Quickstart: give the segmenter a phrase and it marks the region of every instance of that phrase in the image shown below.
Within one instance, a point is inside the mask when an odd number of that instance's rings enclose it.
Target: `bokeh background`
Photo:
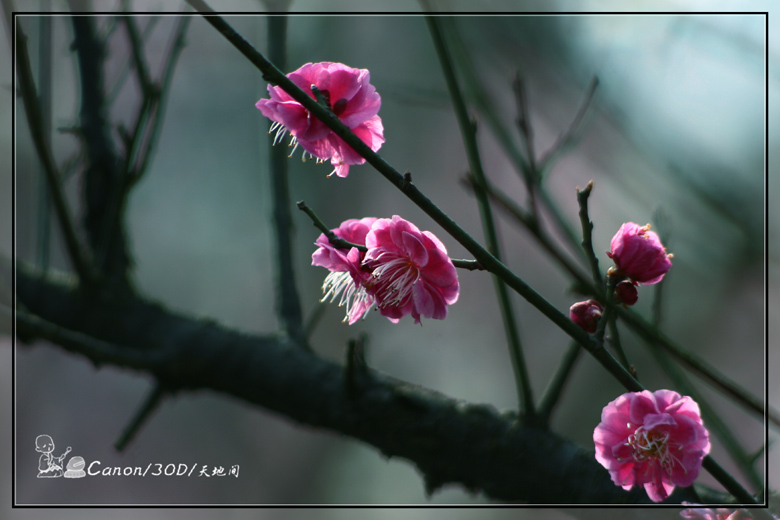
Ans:
[[[765,163],[766,146],[774,152],[776,138],[767,139],[765,91],[777,93],[777,43],[768,46],[764,16],[693,14],[689,11],[732,8],[730,4],[682,2],[634,3],[634,9],[685,11],[689,14],[510,16],[466,15],[449,20],[471,59],[485,92],[520,146],[511,82],[518,70],[525,78],[538,154],[547,150],[570,123],[594,74],[601,82],[577,144],[558,159],[545,185],[572,225],[577,226],[575,187],[596,182],[590,205],[596,251],[605,270],[610,238],[623,221],[651,222],[667,231],[675,265],[664,285],[664,331],[759,396],[780,365],[765,356],[766,335],[780,316],[775,306],[765,323],[765,297],[777,293],[776,243],[770,238],[768,281],[764,276],[764,231],[776,229],[777,211],[765,211],[766,181],[774,176]],[[370,446],[330,433],[299,426],[268,412],[211,392],[182,393],[164,402],[125,453],[116,453],[112,446],[153,384],[147,375],[93,365],[46,343],[16,346],[15,366],[11,364],[11,342],[2,337],[3,407],[8,418],[14,410],[17,445],[1,454],[4,468],[16,460],[16,497],[11,497],[11,471],[2,472],[2,502],[26,504],[444,504],[489,505],[485,499],[452,486],[426,498],[422,480],[411,464],[384,458]],[[193,18],[172,87],[167,115],[150,171],[131,197],[128,220],[137,287],[174,310],[208,318],[253,334],[275,331],[269,186],[266,168],[268,123],[253,106],[266,92],[260,73],[201,18]],[[422,16],[353,14],[336,16],[298,14],[289,19],[288,71],[310,61],[337,61],[369,70],[381,99],[386,142],[379,153],[399,171],[410,170],[417,185],[474,236],[482,238],[477,206],[460,182],[468,167],[439,65]],[[511,409],[518,405],[492,282],[483,273],[461,272],[462,294],[447,320],[392,324],[376,314],[350,328],[341,322],[342,310],[329,304],[313,335],[313,348],[324,357],[341,360],[348,338],[369,334],[368,362],[375,369],[463,400]],[[302,164],[298,156],[289,162],[292,201],[304,199],[333,228],[344,219],[398,214],[437,234],[456,258],[468,253],[367,165],[352,167],[349,179],[327,178],[329,165]],[[1,510],[0,518],[85,518],[283,518],[313,514],[323,518],[359,516],[427,518],[441,516],[587,518],[606,513],[597,509],[490,509],[473,510],[173,510]],[[239,479],[138,478],[36,479],[35,436],[50,433],[58,449],[115,467],[182,462],[241,467]],[[3,206],[16,196],[16,255],[27,261],[35,261],[40,170],[20,106],[16,126],[4,125],[3,157],[16,153],[16,173],[2,163]],[[592,359],[582,356],[553,421],[554,430],[587,446],[603,405],[623,391]],[[524,230],[499,211],[498,222],[506,263],[562,311],[577,300],[563,274]],[[72,36],[65,2],[25,2],[23,10],[59,12],[53,19],[54,128],[73,126],[78,110],[76,65],[69,47]],[[514,298],[536,397],[540,396],[566,348],[567,338],[520,298]],[[315,312],[325,271],[308,265],[317,233],[303,213],[295,212],[296,275],[306,317]],[[486,174],[508,195],[524,204],[523,181],[487,124],[480,120],[480,145]],[[696,381],[750,451],[762,447],[764,425]],[[291,11],[421,11],[417,2],[292,1]],[[625,9],[619,2],[482,2],[483,11],[565,11]],[[637,338],[625,330],[622,339],[646,386],[660,389],[670,384]],[[157,72],[176,19],[165,15],[155,22],[146,44],[152,72]],[[236,15],[227,20],[261,51],[267,50],[267,17]],[[110,114],[118,121],[131,121],[140,96],[132,79],[119,94]],[[12,98],[10,38],[2,38],[2,112],[10,121]],[[125,38],[117,34],[110,48],[109,85],[130,58]],[[131,2],[131,11],[174,14],[184,9],[183,2]],[[640,509],[605,512],[633,518],[677,517],[677,510]],[[54,150],[61,161],[77,147],[71,134],[54,132]],[[263,11],[263,2],[212,2],[218,11]],[[23,17],[35,57],[40,16]],[[2,220],[2,255],[11,257],[11,220]],[[649,315],[654,288],[641,287],[638,311]],[[475,9],[470,2],[432,2],[439,11]],[[51,264],[68,269],[58,238],[54,237]],[[66,187],[77,212],[79,180],[75,176]],[[95,11],[110,12],[123,8],[116,2],[93,2]],[[712,456],[733,470],[721,445],[715,443]],[[766,11],[770,2],[749,2],[739,8]],[[11,446],[10,423],[0,431],[4,446]],[[780,467],[777,451],[769,450],[769,468]],[[140,14],[138,24],[145,27],[153,18]],[[775,384],[769,397],[776,403],[780,391]],[[11,371],[17,373],[12,404]],[[770,103],[769,122],[778,113]]]

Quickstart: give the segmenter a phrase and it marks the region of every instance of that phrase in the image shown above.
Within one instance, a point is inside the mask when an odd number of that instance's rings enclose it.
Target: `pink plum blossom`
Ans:
[[[640,226],[632,222],[623,224],[611,240],[611,251],[606,254],[614,261],[619,271],[629,277],[633,282],[650,285],[660,282],[671,267],[671,255],[667,253],[657,234],[649,230],[651,225]]]
[[[658,390],[652,393],[645,391],[623,394],[603,408],[600,424],[594,430],[596,458],[609,472],[614,483],[628,491],[635,485],[643,485],[651,500],[658,502],[665,500],[676,486],[686,487],[692,484],[697,477],[704,457],[711,451],[708,431],[703,426],[698,405],[690,398],[669,390]]]
[[[593,334],[597,329],[598,321],[604,310],[603,306],[596,300],[590,299],[589,300],[578,302],[570,307],[570,319],[585,331]]]
[[[459,294],[459,285],[456,270],[442,242],[430,232],[420,230],[413,224],[396,215],[389,219],[378,219],[372,226],[366,237],[367,252],[363,264],[371,269],[371,277],[365,282],[368,293],[374,297],[380,313],[396,323],[404,315],[411,315],[416,323],[420,323],[420,317],[443,319],[447,316],[448,306],[456,302]]]
[[[378,114],[381,103],[380,96],[369,82],[369,70],[352,68],[340,63],[322,62],[306,64],[286,76],[316,100],[312,87],[319,89],[330,110],[366,144],[374,151],[378,150],[384,141],[382,122]],[[290,146],[296,148],[299,144],[304,150],[304,160],[307,153],[321,163],[329,159],[334,167],[333,173],[340,177],[347,177],[350,165],[366,163],[364,159],[322,122],[310,114],[307,110],[280,87],[268,85],[269,99],[260,99],[256,105],[263,115],[274,121],[270,131],[276,131],[275,144],[283,139],[288,131],[291,135]]]
[[[312,256],[312,265],[325,267],[331,271],[326,277],[322,287],[324,295],[322,301],[329,298],[332,303],[340,294],[339,307],[346,306],[346,315],[344,319],[351,325],[367,314],[373,306],[374,300],[366,291],[363,282],[371,274],[362,264],[365,253],[354,247],[347,250],[339,249],[332,245],[323,232],[314,243],[319,246]],[[372,224],[378,219],[371,217],[358,220],[352,219],[345,221],[337,228],[332,230],[338,237],[351,243],[365,246],[366,238]]]

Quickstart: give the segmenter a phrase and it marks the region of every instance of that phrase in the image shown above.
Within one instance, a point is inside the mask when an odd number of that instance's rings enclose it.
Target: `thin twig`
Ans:
[[[540,418],[545,424],[549,424],[550,417],[555,407],[558,403],[563,390],[567,382],[582,349],[578,343],[572,342],[563,357],[553,377],[549,383],[543,394],[537,409]]]
[[[470,119],[463,96],[459,87],[450,55],[440,29],[438,19],[428,16],[426,20],[440,61],[460,129],[471,171],[475,178],[475,192],[488,248],[497,260],[501,260],[500,247],[489,199],[484,187],[487,181],[483,170],[476,138],[476,123]],[[513,367],[520,409],[527,417],[534,417],[535,413],[531,385],[521,343],[516,317],[506,285],[498,277],[494,276],[494,283],[498,298]]]
[[[571,144],[592,101],[599,82],[598,78],[594,76],[591,81],[582,104],[570,126],[555,142],[548,152],[542,155],[539,162],[541,172],[547,170],[553,158]]]
[[[618,359],[623,365],[627,369],[638,379],[636,372],[632,370],[631,365],[624,350],[620,339],[616,316],[614,314],[610,319],[608,324],[610,332],[609,342],[616,354]]]
[[[90,284],[95,280],[90,271],[81,246],[76,236],[75,227],[60,184],[60,178],[47,136],[43,133],[44,125],[39,100],[35,88],[27,47],[27,37],[18,23],[15,35],[17,59],[17,67],[19,86],[27,115],[31,134],[45,173],[59,223],[62,231],[69,257],[80,280],[86,284]]]
[[[536,171],[536,164],[533,140],[533,132],[530,120],[530,112],[528,108],[527,97],[524,83],[518,70],[513,83],[513,89],[515,93],[516,101],[519,113],[517,123],[521,131],[526,148],[526,156],[528,160],[529,167],[531,171]]]
[[[137,435],[141,428],[148,420],[153,412],[159,407],[166,392],[163,386],[158,381],[154,386],[130,422],[126,427],[115,444],[115,449],[122,453],[127,446]]]
[[[298,209],[304,212],[311,219],[314,226],[323,233],[325,234],[331,244],[340,249],[350,249],[354,247],[363,252],[367,251],[366,245],[355,244],[341,238],[336,235],[334,231],[327,227],[314,211],[303,201],[298,201],[297,204]]]
[[[131,56],[127,61],[119,73],[117,73],[116,78],[112,87],[108,89],[107,101],[109,105],[115,101],[122,89],[133,68],[134,58]],[[156,16],[151,18],[149,22],[144,28],[141,34],[142,39],[145,41],[151,33],[155,25],[157,24],[161,17]],[[101,38],[103,45],[107,45],[107,38],[110,34],[109,32],[105,38]],[[113,25],[114,29],[119,24],[115,22]]]
[[[602,286],[603,282],[600,271],[598,259],[594,252],[592,238],[593,223],[590,219],[588,211],[588,200],[593,188],[593,181],[591,180],[584,189],[577,188],[577,199],[579,206],[579,215],[582,231],[582,240],[581,245],[590,266],[593,279],[596,286]]]
[[[121,19],[127,30],[128,36],[130,41],[134,66],[143,93],[145,97],[151,97],[154,87],[153,83],[151,79],[145,57],[144,44],[136,26],[135,19],[130,16],[122,16]]]
[[[155,147],[159,141],[158,137],[162,129],[165,118],[168,97],[172,87],[174,70],[185,44],[185,37],[191,18],[183,15],[179,20],[169,52],[164,62],[161,78],[155,90],[155,101],[150,119],[145,132],[145,137],[139,150],[135,164],[131,169],[132,175],[130,179],[131,183],[137,183],[143,176],[146,171]]]
[[[525,180],[528,199],[529,217],[535,226],[538,226],[539,215],[536,195],[540,187],[540,172],[537,167],[536,157],[533,139],[533,129],[530,120],[530,112],[524,83],[518,70],[513,83],[513,88],[515,93],[518,110],[518,116],[517,123],[525,144],[529,175],[525,175]]]

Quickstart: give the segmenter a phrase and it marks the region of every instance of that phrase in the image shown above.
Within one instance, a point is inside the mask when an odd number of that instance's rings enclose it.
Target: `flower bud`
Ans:
[[[625,280],[618,283],[615,288],[614,296],[617,301],[626,305],[630,306],[636,303],[638,299],[638,293],[635,285],[631,281]]]
[[[604,310],[602,305],[597,300],[589,299],[589,300],[576,303],[570,307],[570,319],[585,331],[593,334],[597,328],[598,321]]]

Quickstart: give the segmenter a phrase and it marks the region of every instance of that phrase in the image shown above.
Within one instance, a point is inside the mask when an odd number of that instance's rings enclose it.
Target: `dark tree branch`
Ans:
[[[524,501],[536,503],[648,503],[647,495],[639,487],[627,493],[612,483],[606,470],[597,463],[592,453],[545,429],[526,427],[514,413],[499,413],[490,406],[465,404],[435,392],[353,365],[348,384],[344,367],[316,356],[282,336],[252,336],[232,331],[215,323],[174,314],[158,304],[138,298],[103,300],[81,295],[72,282],[53,276],[46,278],[20,263],[17,270],[17,296],[30,314],[19,312],[17,323],[18,336],[26,341],[39,338],[51,341],[100,365],[122,366],[151,374],[169,390],[211,389],[268,409],[298,423],[338,432],[376,447],[387,457],[400,457],[418,466],[429,494],[452,482],[497,501]],[[673,500],[693,500],[693,496],[680,489]]]

